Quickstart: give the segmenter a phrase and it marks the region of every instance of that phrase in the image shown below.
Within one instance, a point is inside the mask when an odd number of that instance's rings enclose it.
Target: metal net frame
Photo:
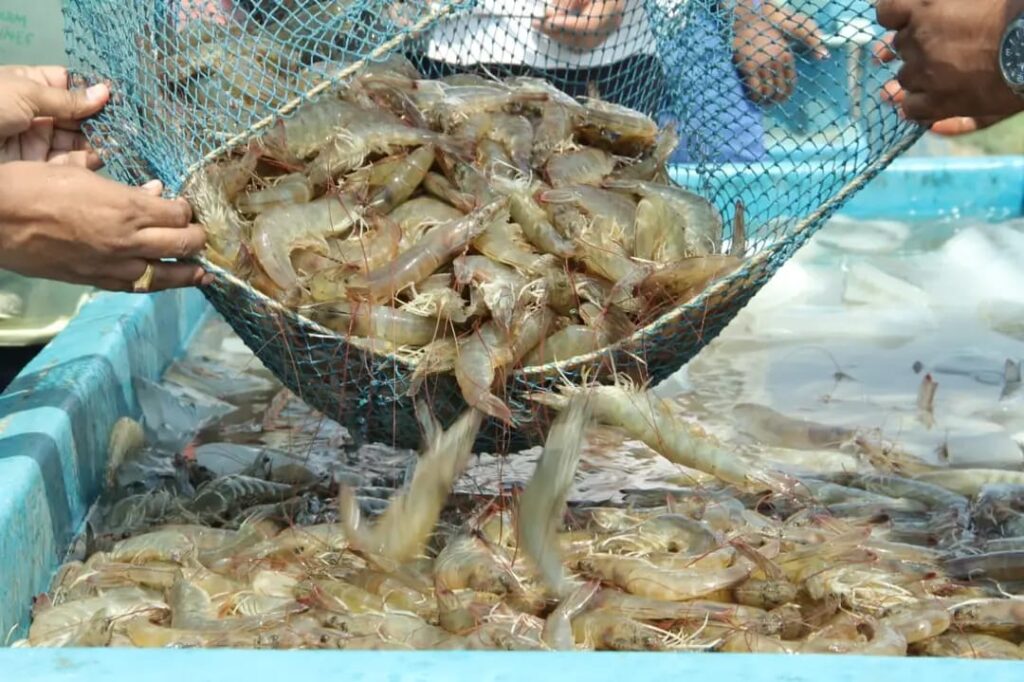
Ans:
[[[469,0],[437,3],[372,0],[65,0],[66,42],[74,81],[83,85],[104,80],[113,84],[111,103],[85,127],[114,178],[135,184],[157,177],[174,196],[203,164],[241,146],[365,64],[400,52],[428,79],[469,72],[494,77],[525,75],[543,78],[570,95],[595,97],[638,109],[663,125],[674,124],[681,141],[670,160],[673,179],[707,198],[724,218],[723,249],[730,243],[738,204],[745,210],[746,257],[742,267],[612,346],[564,362],[511,369],[500,392],[518,420],[514,430],[490,419],[481,433],[477,449],[506,453],[541,443],[551,415],[528,398],[568,382],[610,381],[622,376],[653,385],[669,377],[716,337],[762,286],[833,213],[920,137],[921,129],[902,120],[879,93],[887,71],[867,68],[871,41],[881,35],[873,24],[873,4],[865,0],[620,0],[527,2],[523,0]],[[203,293],[265,365],[293,392],[326,416],[346,426],[356,439],[416,448],[421,437],[412,402],[422,397],[445,426],[467,408],[452,374],[429,375],[411,396],[413,364],[398,355],[375,352],[315,323],[260,292],[229,271],[200,260],[217,278]],[[817,57],[793,43],[816,26],[822,40]],[[782,102],[770,102],[772,86],[792,90]],[[792,76],[779,80],[778,64],[792,64]]]

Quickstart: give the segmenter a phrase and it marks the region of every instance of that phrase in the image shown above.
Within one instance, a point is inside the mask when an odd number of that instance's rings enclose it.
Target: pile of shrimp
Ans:
[[[627,337],[665,311],[693,299],[714,279],[739,268],[746,248],[740,209],[727,254],[723,252],[722,220],[711,202],[668,181],[665,163],[679,141],[672,127],[660,129],[646,114],[595,99],[574,100],[545,81],[523,77],[495,80],[464,74],[440,80],[423,80],[411,63],[396,54],[307,103],[236,155],[220,160],[199,173],[186,192],[209,234],[208,257],[300,314],[376,353],[400,353],[416,365],[413,387],[427,374],[454,372],[466,403],[507,424],[513,423],[510,408],[493,391],[512,366],[542,366],[599,351]]]
[[[921,463],[912,476],[872,467],[835,475],[786,473],[731,452],[712,437],[679,419],[667,401],[619,384],[536,396],[558,411],[532,477],[518,497],[498,499],[450,522],[443,513],[454,485],[465,470],[484,414],[472,407],[446,430],[420,405],[423,446],[409,481],[375,518],[364,517],[354,489],[341,482],[335,522],[299,526],[280,523],[267,515],[252,515],[235,528],[189,523],[167,523],[61,567],[48,594],[36,601],[29,636],[15,646],[251,647],[368,649],[659,650],[1024,658],[1024,538],[995,537],[1020,532],[1024,478],[1019,472],[929,470]],[[594,422],[617,427],[692,473],[696,485],[645,508],[568,505],[587,431]],[[865,454],[865,462],[882,463],[878,452]]]

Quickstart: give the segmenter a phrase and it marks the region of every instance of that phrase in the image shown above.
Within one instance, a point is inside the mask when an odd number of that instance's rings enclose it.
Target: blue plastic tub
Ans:
[[[105,462],[109,429],[120,416],[140,414],[131,377],[158,378],[211,310],[199,292],[187,291],[146,296],[102,295],[92,302],[34,359],[0,397],[0,631],[10,638],[22,637],[28,625],[32,596],[45,591],[62,555],[98,493]],[[162,681],[244,679],[250,682],[283,678],[298,671],[325,679],[524,679],[561,679],[570,672],[590,681],[704,676],[711,679],[776,680],[903,680],[913,676],[935,682],[982,675],[988,682],[1024,679],[1024,665],[920,659],[908,660],[708,654],[682,657],[670,654],[492,654],[443,652],[408,655],[365,652],[295,652],[68,650],[54,651],[0,649],[0,680]],[[1006,218],[1024,215],[1024,158],[904,159],[893,165],[852,201],[843,213],[860,219]],[[744,182],[792,182],[793,176],[753,173],[739,179]],[[677,176],[685,180],[686,169],[677,169]]]

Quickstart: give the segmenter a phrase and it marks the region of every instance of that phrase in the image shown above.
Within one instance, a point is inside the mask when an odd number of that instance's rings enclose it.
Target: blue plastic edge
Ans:
[[[109,682],[178,682],[185,677],[192,682],[218,682],[241,679],[252,682],[293,679],[297,675],[325,680],[411,682],[437,682],[462,679],[478,682],[500,682],[521,680],[561,682],[573,678],[592,682],[621,682],[625,680],[742,680],[746,682],[846,682],[865,680],[881,682],[915,679],[937,682],[982,679],[988,682],[1018,682],[1024,666],[1020,661],[983,661],[929,658],[893,658],[828,655],[795,656],[748,654],[521,652],[385,652],[333,651],[159,650],[10,650],[0,650],[0,664],[6,680],[46,682],[68,682],[88,679]]]
[[[52,342],[24,368],[0,398],[0,639],[22,634],[27,623],[32,596],[46,590],[59,561],[102,487],[110,429],[119,417],[140,413],[132,383],[134,377],[158,379],[190,338],[209,308],[200,291],[190,290],[139,296],[124,294],[100,294],[86,306]]]
[[[210,308],[197,290],[142,296],[104,294],[92,302],[33,360],[0,397],[0,632],[9,639],[23,635],[33,595],[45,590],[71,535],[78,530],[87,506],[99,492],[110,428],[119,416],[139,414],[131,379],[136,376],[157,379],[185,346]],[[968,672],[985,672],[991,682],[1020,678],[1022,667],[1013,663],[825,657],[790,659],[744,655],[685,656],[630,654],[588,655],[436,652],[409,654],[221,651],[41,650],[0,649],[0,678],[16,680],[135,679],[141,674],[149,681],[178,680],[186,664],[194,681],[245,675],[249,680],[276,679],[300,668],[358,679],[410,680],[467,677],[495,679],[530,676],[541,679],[561,678],[570,665],[591,680],[618,679],[641,671],[645,675],[696,673],[757,682],[764,680],[858,679],[895,680],[908,674],[929,675],[936,680],[953,679]],[[841,213],[860,219],[895,219],[943,217],[1006,218],[1024,214],[1024,157],[901,159],[865,188]],[[759,173],[755,168],[743,181],[800,181],[794,175]],[[687,169],[676,169],[675,176],[686,182]]]

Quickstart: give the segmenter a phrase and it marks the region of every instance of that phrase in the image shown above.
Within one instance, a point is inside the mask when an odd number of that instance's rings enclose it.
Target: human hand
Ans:
[[[820,27],[811,17],[782,6],[778,6],[766,0],[759,12],[752,4],[738,6],[734,21],[733,44],[735,61],[751,96],[761,103],[780,102],[789,98],[796,84],[795,58],[790,47],[790,40],[805,45],[817,59],[824,59],[829,56]]]
[[[939,129],[958,130],[1000,120],[1024,110],[1024,100],[1012,92],[1002,77],[998,57],[1001,39],[1008,23],[1024,10],[1024,0],[981,0],[940,3],[927,0],[879,0],[876,8],[879,24],[895,32],[885,38],[876,50],[876,57],[885,64],[900,58],[903,62],[896,79],[885,86],[887,99],[897,104],[905,118],[927,125],[939,123]],[[965,119],[971,119],[974,123],[964,124]]]
[[[98,112],[106,104],[110,92],[104,84],[96,85],[86,90],[68,90],[68,73],[63,67],[1,66],[0,71],[0,163],[11,161],[43,161],[97,168],[101,165],[100,159],[89,147],[79,128],[81,120]]]
[[[594,49],[603,43],[621,24],[627,0],[555,0],[547,5],[544,19],[535,19],[533,23],[534,28],[569,48],[579,51]]]
[[[930,131],[935,134],[950,137],[958,136],[979,131],[997,124],[1013,116],[1012,114],[980,117],[960,116],[952,117],[936,121],[930,125]],[[896,80],[891,80],[883,86],[882,98],[898,107],[902,106],[907,94]]]
[[[28,276],[46,278],[128,292],[152,264],[152,283],[148,291],[210,283],[209,277],[198,265],[158,262],[167,258],[184,258],[198,254],[205,245],[205,233],[200,225],[190,224],[191,212],[186,201],[161,199],[159,181],[140,188],[123,185],[84,168],[35,162],[13,162],[0,165],[0,267]]]

